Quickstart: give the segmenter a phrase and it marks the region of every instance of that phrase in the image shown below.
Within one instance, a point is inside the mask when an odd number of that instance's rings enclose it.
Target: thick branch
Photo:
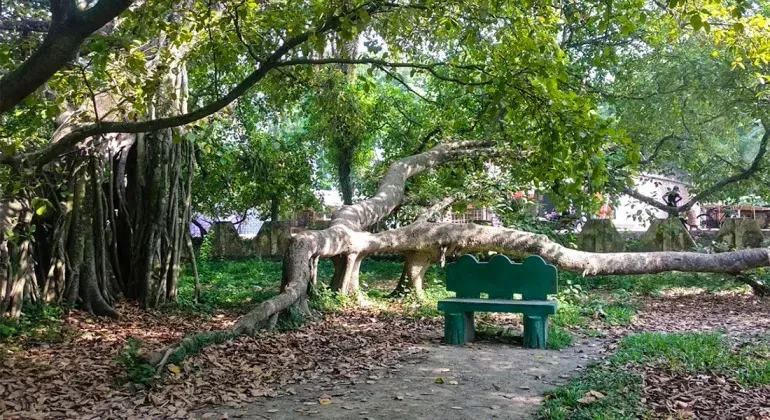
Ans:
[[[467,252],[476,251],[494,251],[517,254],[537,254],[563,269],[581,271],[585,276],[610,275],[647,274],[674,271],[690,272],[737,273],[754,268],[770,266],[770,249],[762,248],[715,254],[687,252],[597,253],[580,251],[564,247],[550,240],[547,236],[505,228],[468,224],[434,223],[421,222],[399,229],[374,234],[358,233],[351,241],[356,244],[355,251],[362,253],[416,251],[446,247],[455,247]]]
[[[436,146],[428,151],[401,159],[390,166],[375,195],[371,198],[353,205],[341,207],[332,217],[331,226],[345,226],[355,231],[364,230],[388,216],[403,200],[405,183],[408,178],[448,161],[460,158],[489,153],[491,144],[479,141],[460,141]]]
[[[85,39],[93,33],[111,21],[130,6],[133,0],[100,0],[91,8],[81,12],[73,2],[65,1],[51,1],[51,8],[53,20],[42,43],[32,55],[17,68],[4,76],[0,80],[0,114],[7,112],[41,86],[59,70],[72,60]]]

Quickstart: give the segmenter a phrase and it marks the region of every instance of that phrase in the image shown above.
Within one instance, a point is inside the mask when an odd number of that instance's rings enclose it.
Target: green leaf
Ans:
[[[692,15],[690,19],[690,23],[694,30],[696,31],[700,30],[703,25],[703,21],[702,21],[699,13],[696,13]]]

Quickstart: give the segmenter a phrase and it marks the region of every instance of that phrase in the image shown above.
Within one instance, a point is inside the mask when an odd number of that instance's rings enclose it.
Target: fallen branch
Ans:
[[[342,276],[341,283],[351,282],[352,287],[342,287],[341,290],[357,291],[358,271],[362,259],[371,254],[393,252],[416,255],[426,255],[444,249],[458,249],[466,252],[491,251],[520,255],[537,254],[563,269],[579,271],[585,276],[658,273],[672,271],[725,273],[736,274],[749,269],[770,265],[770,249],[762,248],[715,254],[689,252],[593,253],[570,249],[551,241],[547,236],[506,228],[467,224],[433,223],[421,218],[407,227],[372,234],[365,230],[384,218],[402,202],[406,179],[446,162],[466,157],[482,156],[491,152],[490,144],[483,142],[456,142],[439,145],[425,152],[399,160],[390,166],[377,192],[372,198],[353,205],[343,207],[334,214],[329,228],[319,231],[305,231],[294,236],[289,243],[283,264],[283,280],[280,294],[259,304],[239,320],[227,335],[255,335],[262,327],[269,326],[279,313],[295,305],[303,312],[307,312],[308,292],[317,258],[337,258],[335,277]],[[155,359],[160,360],[165,351],[160,351]]]

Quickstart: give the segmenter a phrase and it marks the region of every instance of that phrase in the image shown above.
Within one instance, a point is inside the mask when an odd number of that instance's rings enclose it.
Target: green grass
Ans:
[[[36,304],[29,304],[24,307],[22,313],[24,314],[18,319],[7,319],[0,316],[0,342],[20,343],[29,344],[60,342],[66,337],[67,332],[63,326],[63,317],[64,313],[61,307]]]
[[[179,286],[179,302],[176,307],[209,313],[215,310],[230,310],[241,311],[248,310],[255,303],[263,301],[277,295],[280,290],[282,263],[278,261],[257,259],[231,261],[227,260],[198,261],[198,269],[201,286],[201,303],[193,304],[194,282],[191,267],[186,264]],[[387,261],[379,261],[368,259],[363,262],[361,267],[360,282],[363,290],[388,290],[383,288],[394,285],[401,273],[402,263]],[[319,283],[328,283],[333,275],[333,266],[330,260],[320,260],[318,268]],[[436,268],[432,268],[426,276],[426,286],[431,286],[436,282],[441,282],[443,278]],[[327,299],[318,306],[319,309],[336,307],[343,302],[334,303]]]
[[[541,418],[554,419],[574,419],[578,420],[587,419],[635,419],[643,416],[645,409],[641,402],[642,394],[642,378],[634,373],[615,368],[605,368],[599,365],[595,365],[590,367],[578,378],[571,381],[565,386],[559,388],[548,395],[539,413]],[[582,404],[578,400],[584,398],[589,391],[598,391],[606,396],[589,404]]]
[[[744,290],[748,287],[740,283],[735,282],[731,276],[720,274],[688,273],[669,273],[621,276],[608,276],[584,277],[574,272],[560,271],[560,284],[564,284],[568,281],[580,286],[586,291],[597,290],[604,290],[622,294],[627,293],[647,295],[657,294],[669,289],[682,288],[700,288],[709,293],[732,290]]]
[[[701,333],[660,333],[646,332],[626,337],[620,344],[618,353],[615,357],[615,362],[627,364],[632,363],[658,366],[693,374],[708,372],[715,372],[728,375],[747,385],[770,385],[770,343],[766,342],[750,343],[734,349],[724,335],[715,332]]]
[[[254,259],[237,261],[202,261],[198,263],[198,269],[201,286],[201,302],[197,305],[193,304],[194,280],[189,264],[185,268],[179,287],[179,306],[183,308],[190,308],[200,312],[209,313],[215,310],[227,310],[244,311],[251,307],[255,302],[260,302],[274,296],[279,292],[281,275],[281,263],[274,261]]]
[[[684,374],[719,374],[734,378],[748,386],[758,386],[770,384],[770,343],[765,341],[739,346],[732,346],[725,336],[719,333],[660,333],[646,332],[625,337],[620,343],[618,352],[608,360],[608,364],[597,364],[590,367],[579,377],[548,395],[540,413],[541,417],[551,419],[583,419],[638,418],[646,412],[642,401],[641,378],[634,368],[641,365],[650,366]],[[606,397],[587,404],[577,402],[592,390],[602,392]]]
[[[565,329],[557,325],[553,325],[549,327],[547,342],[547,348],[555,350],[560,350],[569,346],[573,344],[573,337],[571,333]]]

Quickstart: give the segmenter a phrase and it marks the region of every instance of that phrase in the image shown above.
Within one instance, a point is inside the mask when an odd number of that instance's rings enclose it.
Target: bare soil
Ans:
[[[563,351],[532,350],[509,344],[481,342],[457,347],[432,344],[418,347],[422,350],[390,369],[377,372],[360,381],[337,381],[331,384],[305,384],[293,390],[296,394],[263,399],[240,408],[222,408],[203,410],[196,413],[197,418],[243,418],[294,419],[302,417],[321,419],[520,419],[532,418],[541,403],[545,393],[576,375],[589,363],[601,356],[602,351],[598,341],[586,339]]]

